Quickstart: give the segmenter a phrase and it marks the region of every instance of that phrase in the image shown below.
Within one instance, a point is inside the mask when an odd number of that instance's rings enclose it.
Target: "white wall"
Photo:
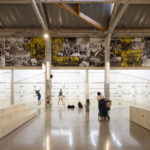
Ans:
[[[110,82],[150,82],[150,70],[112,70],[110,73]]]
[[[9,70],[0,70],[0,106],[4,104],[5,105],[9,105],[10,103],[10,85],[11,75],[11,71]]]
[[[110,98],[113,99],[117,99],[126,101],[130,101],[135,103],[139,103],[146,104],[150,105],[150,92],[149,94],[150,88],[150,70],[111,70],[110,73]],[[103,85],[104,79],[104,71],[102,70],[91,70],[89,71],[90,83],[90,98],[93,99],[95,98],[96,100],[96,95],[99,90],[103,95],[104,91],[104,83]]]
[[[73,99],[77,101],[79,100],[81,101],[85,101],[85,70],[52,70],[53,77],[52,80],[52,95],[53,99],[52,103],[57,103],[58,99],[58,94],[60,89],[62,89],[65,102],[66,101],[68,101],[69,104],[70,99]],[[71,101],[70,103],[72,103]]]
[[[41,92],[41,99],[44,100],[45,98],[45,74],[43,70],[14,70],[14,83],[15,81],[14,88],[14,99],[15,103],[22,102],[29,103],[27,102],[37,101],[37,97],[35,93],[35,90],[40,90]]]
[[[110,94],[111,98],[123,100],[130,101],[137,103],[147,104],[150,105],[150,70],[110,70]],[[52,70],[53,77],[52,80],[52,94],[53,98],[58,98],[58,93],[60,88],[62,88],[65,97],[69,99],[80,100],[85,102],[86,84],[85,85],[86,77],[86,70]],[[44,99],[45,95],[45,74],[43,70],[14,70],[15,92],[15,103],[20,102],[29,102],[38,100],[35,94],[35,89],[41,89],[42,99]],[[89,70],[89,88],[90,86],[89,94],[91,99],[96,99],[96,95],[98,91],[104,92],[104,83],[103,85],[104,77],[104,70]],[[11,70],[0,70],[0,103],[4,102],[8,103],[10,102],[10,90]]]

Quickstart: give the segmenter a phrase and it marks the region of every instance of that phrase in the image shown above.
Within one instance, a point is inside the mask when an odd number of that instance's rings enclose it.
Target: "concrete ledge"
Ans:
[[[30,108],[26,108],[25,105],[26,104],[18,104],[20,105],[15,105],[0,109],[0,135],[0,139],[14,130],[26,122],[30,120],[37,115],[37,112],[32,112]]]
[[[25,104],[17,104],[15,105],[9,106],[2,108],[0,108],[0,117],[3,115],[9,114],[13,112],[19,110],[17,111],[22,110],[25,108]]]
[[[150,113],[150,109],[142,107],[136,106],[130,106],[130,120],[135,123],[149,130],[150,130],[150,118],[149,120]]]

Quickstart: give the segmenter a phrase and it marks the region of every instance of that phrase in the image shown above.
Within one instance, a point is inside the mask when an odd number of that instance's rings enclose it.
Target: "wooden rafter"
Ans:
[[[106,27],[102,25],[88,16],[81,12],[80,11],[78,15],[78,11],[77,13],[72,7],[67,4],[63,4],[57,3],[55,5],[59,7],[60,8],[61,8],[70,13],[74,15],[82,20],[87,23],[93,26],[99,30],[104,31],[106,31]]]
[[[77,11],[78,15],[80,12],[80,4],[78,4]]]

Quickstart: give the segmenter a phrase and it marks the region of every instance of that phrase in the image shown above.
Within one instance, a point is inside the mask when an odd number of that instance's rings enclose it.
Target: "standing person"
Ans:
[[[63,93],[61,88],[59,92],[59,97],[58,104],[58,106],[60,101],[61,101],[63,105]]]
[[[99,103],[99,100],[103,98],[103,97],[100,92],[97,92],[97,99]]]
[[[90,100],[88,98],[86,101],[86,114],[88,120],[89,118],[90,106]]]
[[[103,97],[99,102],[99,109],[100,121],[104,121],[106,116],[107,116],[106,103],[105,99]]]
[[[98,92],[97,93],[98,106],[99,112],[98,114],[100,118],[100,121],[104,121],[105,116],[107,115],[106,106],[106,102],[104,98],[101,94],[102,93]]]
[[[99,102],[103,97],[100,92],[97,92],[97,96],[98,106],[98,110],[99,108]]]
[[[37,94],[38,105],[42,104],[41,103],[41,95],[40,90],[35,90],[36,96]]]

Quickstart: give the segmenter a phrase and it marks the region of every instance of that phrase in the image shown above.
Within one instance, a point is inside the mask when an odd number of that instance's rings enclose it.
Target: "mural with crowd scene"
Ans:
[[[52,38],[52,65],[55,66],[68,66],[87,67],[104,67],[105,46],[104,39],[96,38]],[[123,38],[121,39],[115,39],[111,41],[110,48],[110,62],[112,67],[133,67],[150,66],[150,38]]]
[[[32,38],[28,37],[1,37],[0,40],[0,66],[42,66],[42,60],[44,59],[45,55],[45,42],[43,38],[36,37]]]
[[[105,43],[104,39],[96,38],[66,38],[68,37],[63,38],[57,37],[59,38],[52,38],[52,65],[57,67],[58,66],[62,66],[89,67],[104,67],[105,49]],[[0,66],[41,66],[44,61],[45,55],[45,42],[43,38],[37,37],[0,37]],[[120,39],[115,39],[111,40],[110,47],[110,62],[112,67],[133,67],[150,66],[150,38],[122,38]]]
[[[52,41],[52,64],[55,66],[78,66],[82,67],[97,66],[104,66],[104,41],[103,39],[93,38],[53,38]]]
[[[121,38],[123,39],[113,40],[111,41],[110,48],[110,58],[111,66],[117,67],[137,67],[146,66],[150,66],[150,38]]]

